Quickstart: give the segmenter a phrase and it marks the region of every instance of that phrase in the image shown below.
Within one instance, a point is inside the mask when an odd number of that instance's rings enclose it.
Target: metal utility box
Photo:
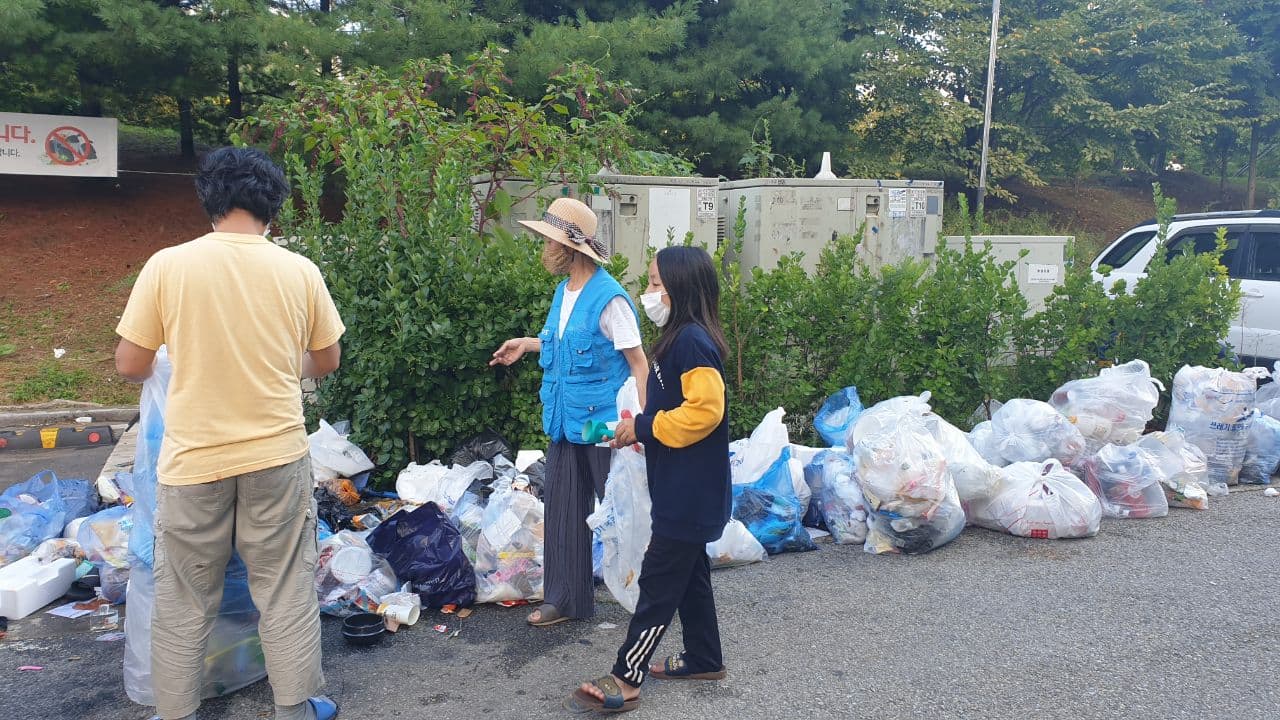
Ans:
[[[579,198],[592,207],[599,219],[597,235],[613,253],[624,255],[628,261],[627,277],[619,279],[628,282],[647,273],[646,259],[650,248],[657,250],[672,244],[683,244],[688,234],[692,232],[692,242],[714,252],[717,247],[717,179],[697,177],[659,177],[609,174],[590,176],[591,195]],[[555,198],[563,196],[578,197],[577,185],[551,184],[537,190],[529,180],[510,179],[502,181],[504,191],[520,199],[500,221],[502,226],[513,232],[520,232],[519,220],[540,219],[544,209]],[[488,179],[476,179],[475,195],[485,197],[488,187]]]
[[[872,268],[896,262],[908,257],[919,257],[935,247],[941,231],[943,207],[943,181],[763,178],[724,183],[720,187],[720,219],[724,231],[733,231],[740,201],[745,199],[746,221],[741,260],[744,271],[754,267],[772,270],[781,257],[795,252],[803,253],[802,264],[810,273],[816,268],[822,249],[836,237],[856,234],[860,226],[865,227],[859,253]]]
[[[1019,289],[1028,302],[1029,311],[1033,313],[1042,310],[1048,295],[1065,280],[1067,246],[1073,240],[1072,236],[985,235],[971,237],[974,247],[979,247],[990,241],[993,256],[998,262],[1016,261],[1015,273]],[[945,241],[947,247],[953,249],[963,249],[965,236],[946,236]],[[1018,257],[1023,250],[1027,251],[1026,257]],[[934,252],[930,251],[924,257],[932,257]]]

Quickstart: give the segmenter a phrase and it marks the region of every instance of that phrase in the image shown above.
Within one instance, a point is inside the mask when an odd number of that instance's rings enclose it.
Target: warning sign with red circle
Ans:
[[[117,150],[118,122],[112,118],[78,117],[0,112],[0,174],[88,176],[95,177],[115,177],[117,173]]]
[[[86,132],[75,126],[65,125],[51,130],[48,134],[45,141],[45,151],[51,162],[58,165],[73,166],[81,165],[98,159],[92,140]]]

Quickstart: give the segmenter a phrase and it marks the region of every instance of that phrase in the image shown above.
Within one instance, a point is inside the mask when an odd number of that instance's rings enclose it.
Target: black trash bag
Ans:
[[[468,440],[454,450],[449,464],[453,466],[467,466],[477,461],[492,462],[495,457],[502,455],[513,462],[515,458],[515,451],[509,442],[500,435],[492,431],[487,431]]]
[[[428,503],[411,512],[401,510],[375,528],[367,538],[370,549],[387,558],[400,583],[408,582],[421,598],[424,607],[438,608],[451,604],[467,608],[475,603],[476,591],[475,572],[465,553],[461,534],[445,514],[433,503]]]
[[[529,491],[537,498],[542,499],[545,482],[546,463],[544,459],[540,459],[527,467],[522,474],[528,478],[529,486]]]

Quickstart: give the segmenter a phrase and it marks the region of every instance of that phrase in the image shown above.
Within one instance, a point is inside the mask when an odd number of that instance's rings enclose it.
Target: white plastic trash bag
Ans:
[[[707,552],[713,569],[739,566],[762,561],[768,559],[768,553],[760,542],[756,539],[742,522],[736,519],[731,519],[718,540],[707,544]]]
[[[1049,539],[1092,537],[1098,533],[1103,509],[1095,494],[1055,459],[1041,463],[1014,463],[1002,469],[1003,481],[1000,491],[991,499],[971,505],[969,519],[972,524],[1022,537]]]
[[[730,445],[731,457],[731,475],[733,484],[743,484],[755,482],[776,462],[783,450],[790,444],[788,431],[783,421],[785,414],[784,408],[777,408],[767,414],[748,439],[736,441]]]
[[[968,439],[976,451],[989,463],[996,466],[1001,466],[1006,464],[996,446],[993,424],[989,419],[976,424],[968,434]]]
[[[1167,516],[1169,506],[1164,490],[1166,475],[1156,456],[1136,444],[1123,446],[1109,444],[1081,463],[1085,482],[1101,500],[1104,516],[1116,518],[1145,518]]]
[[[1137,441],[1152,418],[1164,386],[1151,376],[1148,364],[1140,359],[1102,370],[1097,377],[1074,380],[1060,387],[1048,401],[1080,430],[1086,441],[1088,454],[1096,453],[1105,444],[1126,445]]]
[[[445,514],[450,514],[474,481],[495,477],[494,467],[486,461],[477,461],[469,465],[446,468],[438,460],[424,465],[411,463],[399,473],[396,482],[396,491],[402,501],[418,505],[434,502]]]
[[[350,478],[372,469],[375,465],[360,448],[347,440],[346,436],[338,433],[329,423],[321,419],[317,430],[309,436],[310,451],[313,479],[318,483],[339,477]]]
[[[1153,455],[1162,470],[1161,480],[1169,506],[1204,510],[1208,508],[1207,478],[1208,470],[1205,455],[1199,448],[1186,442],[1180,431],[1155,432],[1142,436],[1136,444]]]
[[[991,497],[1001,486],[1002,476],[998,467],[987,461],[972,444],[966,434],[936,414],[930,413],[925,418],[941,448],[962,505],[966,507],[971,503]]]
[[[1220,494],[1226,489],[1213,486],[1237,485],[1246,450],[1256,390],[1256,381],[1247,374],[1196,366],[1183,366],[1175,376],[1168,425],[1169,429],[1181,430],[1187,441],[1201,448],[1207,459],[1210,494]]]
[[[899,396],[880,402],[861,413],[850,432],[846,445],[850,450],[863,439],[880,434],[895,426],[904,418],[909,417],[921,418],[931,414],[932,410],[928,402],[932,394],[926,391],[918,396]]]
[[[1040,462],[1050,459],[1056,459],[1069,466],[1075,463],[1085,452],[1085,443],[1083,435],[1067,418],[1047,403],[1028,399],[1011,399],[994,414],[992,421],[993,445],[1005,463],[1024,462]]]
[[[870,553],[902,553],[913,554],[927,552],[953,540],[964,529],[965,517],[941,447],[915,409],[908,409],[894,419],[891,413],[873,414],[874,408],[860,418],[849,438],[860,438],[850,450],[855,462],[855,474],[869,510],[869,527],[864,549]],[[870,413],[879,431],[875,434],[860,433],[859,429]]]
[[[640,569],[652,534],[651,503],[648,488],[645,457],[633,448],[623,448],[613,453],[603,501],[587,519],[587,523],[597,534],[603,546],[602,575],[606,585],[616,600],[629,612],[634,612],[638,601]]]

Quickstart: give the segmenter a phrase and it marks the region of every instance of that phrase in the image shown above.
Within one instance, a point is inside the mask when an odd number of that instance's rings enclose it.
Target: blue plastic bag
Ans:
[[[804,512],[792,483],[790,468],[791,451],[787,446],[779,457],[757,481],[733,486],[733,517],[743,523],[769,554],[815,550],[816,546],[801,522]]]
[[[814,424],[815,428],[829,446],[845,446],[848,433],[864,409],[855,386],[849,386],[829,396],[815,415]]]
[[[1280,421],[1273,418],[1255,409],[1252,425],[1249,430],[1245,456],[1240,475],[1240,482],[1247,484],[1269,484],[1280,463]]]
[[[97,495],[86,480],[61,480],[51,471],[46,470],[17,485],[12,486],[0,494],[0,507],[9,511],[8,517],[0,518],[0,567],[28,555],[42,542],[60,535],[71,520],[91,514],[97,507]]]
[[[444,513],[433,503],[428,503],[411,512],[401,510],[375,528],[366,539],[374,553],[386,556],[400,583],[408,582],[420,596],[424,607],[437,608],[451,604],[466,608],[474,603],[476,594],[475,572],[465,553],[461,534]]]

